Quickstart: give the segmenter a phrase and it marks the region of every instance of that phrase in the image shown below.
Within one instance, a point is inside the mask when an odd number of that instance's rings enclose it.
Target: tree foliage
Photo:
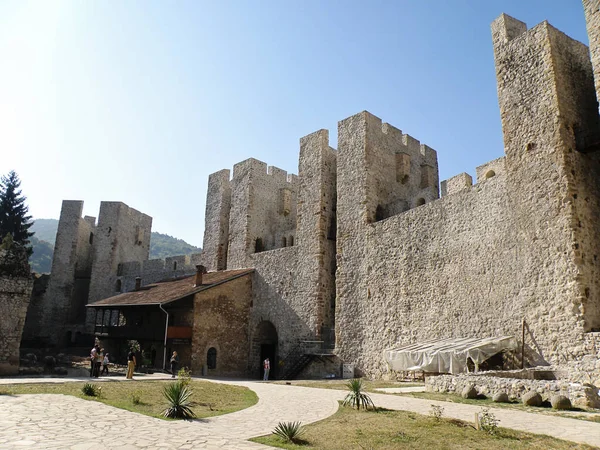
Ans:
[[[31,217],[28,213],[28,208],[25,202],[26,198],[19,189],[21,183],[16,172],[12,171],[0,178],[0,240],[4,239],[6,235],[10,234],[15,244],[19,245],[25,248],[28,254],[31,255],[32,251],[30,239],[34,234],[28,230],[32,225]]]

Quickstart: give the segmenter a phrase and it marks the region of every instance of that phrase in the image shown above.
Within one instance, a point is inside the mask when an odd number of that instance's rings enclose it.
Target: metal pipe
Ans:
[[[161,304],[159,304],[159,308],[166,314],[166,318],[165,329],[163,349],[163,370],[166,370],[166,365],[167,349],[166,344],[167,346],[168,323],[169,319],[169,313],[163,308]]]

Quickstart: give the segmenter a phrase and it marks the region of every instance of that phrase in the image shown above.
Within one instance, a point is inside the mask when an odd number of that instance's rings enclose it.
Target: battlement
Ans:
[[[259,160],[253,158],[249,158],[234,165],[232,182],[238,181],[248,176],[252,179],[268,179],[268,177],[278,183],[287,183],[291,185],[297,184],[297,175],[293,174],[289,174],[284,170],[274,166],[269,166],[265,163]]]
[[[196,271],[196,265],[201,264],[202,253],[194,253],[196,254],[171,256],[164,259],[155,259],[143,261],[131,261],[120,263],[118,267],[116,280],[113,295],[135,289],[136,278],[141,278],[141,285],[145,285],[168,279],[178,278],[182,276],[193,275]]]
[[[414,157],[420,156],[420,159],[423,164],[429,164],[437,166],[437,152],[430,147],[422,143],[417,139],[408,134],[403,133],[401,130],[386,122],[384,122],[378,117],[366,111],[358,114],[364,114],[368,116],[369,122],[375,126],[369,129],[369,133],[377,133],[378,127],[382,134],[386,135],[395,144],[393,149],[394,153],[407,153]]]
[[[364,209],[359,215],[350,213],[349,220],[371,223],[390,217],[439,198],[439,178],[437,158],[437,152],[413,137],[366,111],[365,111],[338,122],[338,199],[349,195],[353,197],[343,201],[355,209],[357,205],[364,205]]]

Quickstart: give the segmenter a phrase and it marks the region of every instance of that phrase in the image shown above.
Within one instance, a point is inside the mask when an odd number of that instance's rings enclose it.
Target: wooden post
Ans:
[[[475,413],[475,428],[476,430],[480,430],[480,418],[479,413]]]
[[[521,357],[521,369],[524,369],[524,361],[525,341],[525,327],[526,323],[524,318],[523,317],[522,326],[522,338]]]

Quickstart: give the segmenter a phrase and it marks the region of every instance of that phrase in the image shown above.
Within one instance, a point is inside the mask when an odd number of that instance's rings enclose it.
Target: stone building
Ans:
[[[503,14],[491,24],[505,155],[477,168],[475,184],[466,172],[441,182],[441,198],[436,151],[366,111],[338,122],[338,149],[330,148],[327,130],[320,130],[300,139],[299,171],[297,177],[252,158],[209,176],[203,253],[194,257],[158,262],[146,261],[150,219],[120,203],[111,205],[110,220],[101,218],[98,226],[74,213],[65,256],[54,256],[58,271],[56,289],[76,291],[77,272],[90,284],[86,302],[93,306],[95,301],[135,288],[135,278],[141,277],[142,285],[191,273],[198,262],[214,273],[253,269],[239,279],[196,292],[188,278],[189,295],[194,297],[190,362],[195,371],[212,364],[214,352],[218,355],[213,374],[260,374],[260,361],[268,354],[285,373],[300,360],[307,364],[304,374],[339,374],[341,362],[354,365],[360,374],[376,377],[392,376],[381,354],[390,346],[446,338],[521,336],[523,320],[527,323],[526,346],[545,362],[570,368],[575,374],[586,360],[600,379],[600,238],[597,225],[600,221],[600,125],[597,97],[600,92],[599,2],[584,0],[591,50],[544,22],[528,30],[524,23]],[[84,301],[72,303],[48,296],[56,312],[52,322],[82,308]],[[240,331],[235,335],[236,349],[227,330],[232,326]],[[88,231],[101,235],[87,240]],[[93,248],[91,263],[85,256]]]
[[[0,321],[0,375],[12,375],[18,373],[20,357],[19,352],[23,328],[33,286],[33,281],[25,252],[16,247],[6,249],[0,249],[0,317],[3,317]]]

